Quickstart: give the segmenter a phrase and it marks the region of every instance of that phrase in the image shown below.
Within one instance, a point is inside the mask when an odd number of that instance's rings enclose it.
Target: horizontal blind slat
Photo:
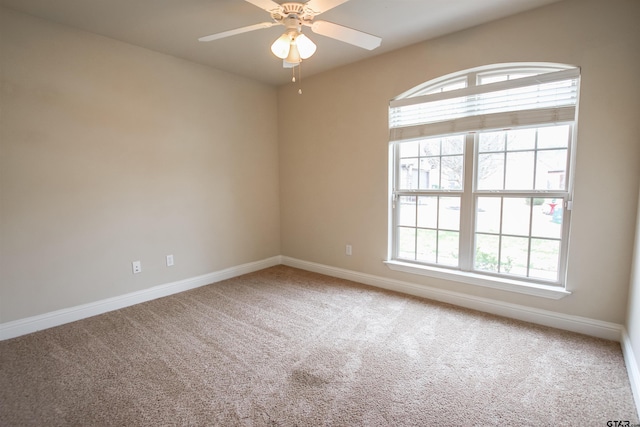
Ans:
[[[390,109],[389,123],[391,128],[423,124],[455,119],[465,116],[489,114],[502,111],[525,110],[575,105],[577,100],[577,79],[561,82],[546,83],[542,85],[525,87],[481,94],[478,95],[445,99],[424,103],[395,107]]]
[[[535,109],[537,110],[518,111],[507,113],[500,113],[461,117],[457,119],[433,123],[394,128],[390,129],[390,143],[413,140],[450,134],[458,134],[479,131],[497,130],[525,126],[545,124],[557,124],[570,122],[575,119],[575,106],[564,106],[566,107]]]

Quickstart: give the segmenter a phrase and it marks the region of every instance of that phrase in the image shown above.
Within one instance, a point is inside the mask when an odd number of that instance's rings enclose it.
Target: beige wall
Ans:
[[[279,110],[282,255],[318,263],[558,312],[622,324],[625,319],[632,256],[633,236],[637,208],[640,150],[637,136],[640,132],[640,87],[638,83],[640,34],[640,3],[636,0],[568,0],[532,11],[419,44],[303,80],[304,95],[299,96],[292,84],[279,88]],[[582,77],[572,238],[568,270],[568,287],[573,295],[557,301],[390,271],[382,262],[387,252],[388,148],[387,107],[390,99],[423,82],[448,73],[488,64],[518,61],[542,61],[579,65],[582,70]],[[353,257],[344,256],[346,243],[353,244]]]
[[[277,94],[274,88],[195,64],[0,8],[1,62],[0,141],[0,323],[70,307],[224,269],[280,254],[277,124]],[[131,271],[131,260],[142,260],[143,273],[134,276]],[[175,267],[164,266],[167,253],[175,255]]]
[[[0,73],[0,323],[107,298],[281,254],[318,263],[620,324],[625,320],[638,196],[640,87],[637,83],[640,3],[635,0],[568,0],[543,8],[416,45],[301,81],[305,95],[299,96],[294,85],[273,88],[178,59],[19,14],[0,8]],[[481,65],[516,61],[544,61],[574,64],[583,68],[578,139],[575,199],[568,286],[574,295],[555,301],[389,271],[383,264],[387,249],[388,146],[387,109],[389,99],[430,78]],[[139,258],[143,264],[143,274],[132,276],[130,262]],[[638,344],[637,319],[631,316],[629,332]],[[175,267],[166,268],[164,256],[171,253],[177,258]],[[343,255],[346,243],[354,245],[353,257]]]

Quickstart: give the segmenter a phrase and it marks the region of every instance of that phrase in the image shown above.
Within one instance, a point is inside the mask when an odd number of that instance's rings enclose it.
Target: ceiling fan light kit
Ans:
[[[293,30],[288,30],[272,44],[271,49],[272,53],[277,57],[284,60],[289,64],[299,64],[303,59],[307,59],[313,55],[316,50],[316,46],[310,39],[300,32]]]
[[[307,36],[303,34],[299,34],[296,38],[292,44],[296,45],[302,59],[306,59],[312,56],[315,52],[317,47]]]
[[[369,50],[377,48],[381,42],[381,38],[367,33],[326,21],[313,21],[316,16],[349,0],[310,0],[306,3],[290,2],[279,4],[271,0],[244,0],[268,12],[272,18],[272,22],[265,22],[222,32],[199,38],[199,41],[206,42],[277,25],[284,25],[286,30],[271,46],[272,53],[277,57],[283,60],[283,67],[288,68],[295,67],[315,53],[316,46],[302,31],[303,26],[310,27],[314,33],[341,41]]]
[[[291,43],[293,38],[289,33],[285,33],[277,39],[271,46],[271,50],[274,55],[282,59],[284,59],[288,56],[290,48]]]

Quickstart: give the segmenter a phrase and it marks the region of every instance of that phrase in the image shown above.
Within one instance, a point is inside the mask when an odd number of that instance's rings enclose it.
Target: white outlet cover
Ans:
[[[134,274],[140,273],[141,271],[141,262],[139,261],[133,261],[132,264],[132,270]]]

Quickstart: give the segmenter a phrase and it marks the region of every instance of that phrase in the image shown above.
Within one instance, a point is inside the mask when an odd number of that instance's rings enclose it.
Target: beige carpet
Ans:
[[[207,425],[236,426],[489,426],[493,425],[568,426],[606,426],[608,420],[638,421],[619,343],[522,323],[381,290],[291,268],[279,266],[201,288],[0,343],[0,426],[113,426]]]

